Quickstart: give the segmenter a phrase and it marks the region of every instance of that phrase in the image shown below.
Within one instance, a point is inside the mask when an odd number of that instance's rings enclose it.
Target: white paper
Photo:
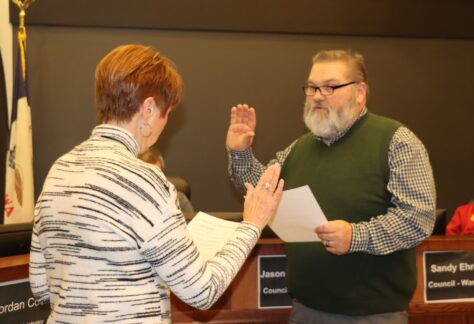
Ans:
[[[189,233],[201,254],[206,260],[214,256],[219,251],[220,251],[227,242],[229,240],[240,223],[221,219],[199,211],[190,222],[187,227]]]
[[[318,226],[327,222],[327,220],[316,199],[307,185],[284,191],[277,211],[274,217],[270,221],[269,225],[273,231],[277,234],[279,238],[286,242],[298,242],[321,241],[313,230]]]

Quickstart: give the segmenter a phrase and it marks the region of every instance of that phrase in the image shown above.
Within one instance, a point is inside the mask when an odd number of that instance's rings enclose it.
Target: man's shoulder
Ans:
[[[316,137],[317,136],[310,131],[307,131],[307,132],[301,135],[293,141],[290,145],[291,145],[302,140],[309,140],[307,139],[314,140]]]
[[[401,127],[406,128],[402,123],[394,119],[388,117],[375,114],[371,113],[367,113],[367,114],[363,120],[363,128],[368,129],[372,133],[376,133],[391,134],[392,137]]]
[[[368,113],[367,114],[367,119],[371,120],[374,122],[381,124],[393,125],[394,126],[399,127],[404,126],[402,125],[404,124],[399,121],[389,117],[380,115],[370,112]]]
[[[307,132],[299,137],[294,141],[290,144],[290,147],[294,147],[296,145],[301,145],[301,144],[310,142],[315,141],[316,138],[314,134],[310,132]]]

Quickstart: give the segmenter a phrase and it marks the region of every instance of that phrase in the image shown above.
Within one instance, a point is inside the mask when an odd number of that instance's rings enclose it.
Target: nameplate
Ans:
[[[286,255],[259,255],[258,260],[258,309],[267,308],[291,308],[292,300],[287,291],[286,282]]]
[[[0,283],[0,323],[14,323],[37,324],[45,323],[50,313],[49,304],[45,305],[40,305],[32,295],[30,288],[28,278],[19,280],[4,282]]]
[[[426,303],[467,302],[474,302],[474,251],[444,251],[442,252],[426,251],[423,256],[424,275],[425,280],[424,284],[425,288],[424,295]]]

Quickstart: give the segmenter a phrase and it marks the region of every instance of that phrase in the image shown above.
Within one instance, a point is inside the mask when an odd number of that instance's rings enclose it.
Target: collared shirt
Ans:
[[[434,223],[436,204],[436,195],[433,174],[426,149],[416,135],[403,125],[395,133],[390,143],[388,155],[389,171],[389,179],[387,187],[392,196],[391,201],[395,207],[389,208],[385,214],[376,216],[365,222],[351,223],[352,229],[352,240],[349,252],[363,252],[380,255],[391,253],[395,251],[412,247],[431,234]],[[228,150],[229,160],[229,173],[233,182],[242,193],[245,189],[244,183],[248,182],[255,185],[266,167],[254,157],[251,148],[243,151]],[[278,162],[282,165],[296,142],[296,140],[285,149],[276,154],[276,159],[270,161],[268,165]],[[367,113],[366,107],[353,124],[339,133],[330,141],[325,144],[329,146],[344,136],[354,123]],[[320,137],[315,138],[321,141]]]

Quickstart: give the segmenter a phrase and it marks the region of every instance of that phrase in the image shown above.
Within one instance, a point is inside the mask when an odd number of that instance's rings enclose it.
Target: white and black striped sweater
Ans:
[[[100,125],[94,129],[90,138],[57,160],[51,168],[36,206],[30,261],[30,282],[33,293],[37,299],[50,302],[52,311],[48,322],[69,323],[171,323],[169,288],[183,301],[199,309],[207,309],[218,299],[227,287],[255,244],[260,233],[256,226],[243,223],[220,252],[207,262],[201,257],[187,231],[185,220],[177,204],[176,190],[158,169],[138,159],[138,145],[131,134],[122,129],[108,125]]]

